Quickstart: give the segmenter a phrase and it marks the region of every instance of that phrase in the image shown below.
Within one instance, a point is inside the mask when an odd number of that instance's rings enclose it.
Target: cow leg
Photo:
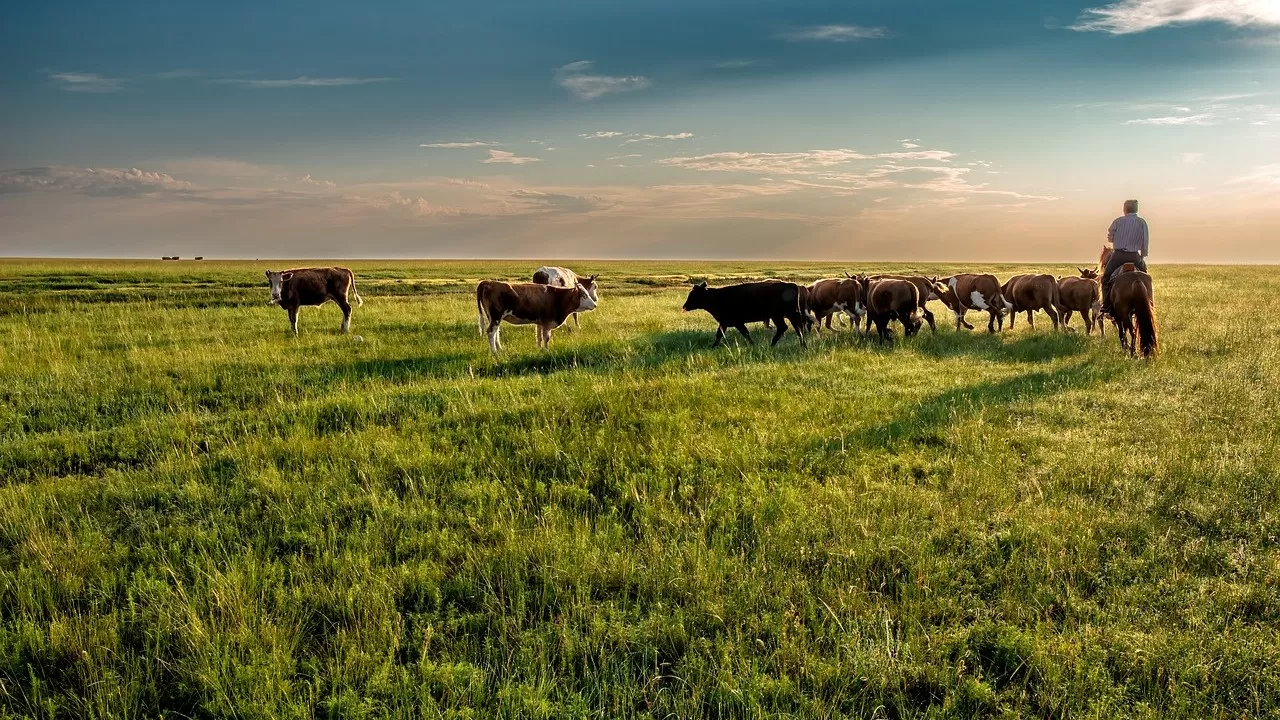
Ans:
[[[965,312],[962,310],[955,314],[956,322],[956,331],[959,332],[963,326],[968,326],[964,319]],[[868,326],[870,323],[870,317],[868,320]]]
[[[834,332],[835,329],[832,324],[832,320],[835,315],[834,311],[833,313],[827,315],[822,319],[826,321],[825,322],[826,328],[831,331]],[[821,322],[818,327],[818,331],[821,332]]]
[[[922,306],[922,315],[924,319],[928,324],[932,333],[936,333],[936,328],[935,317],[933,313],[925,307]]]
[[[1026,310],[1027,320],[1032,330],[1034,330],[1034,310]],[[1012,314],[1011,316],[1010,325],[1012,330]]]
[[[544,349],[549,349],[551,344],[552,336],[552,332],[553,328],[549,326],[543,326],[543,345]]]
[[[1016,312],[1010,314],[1010,320],[1009,327],[1011,331],[1013,330],[1017,314]]]
[[[875,322],[879,339],[882,343],[890,340],[891,334],[888,326],[889,322],[889,316],[886,314],[877,314],[875,318]]]
[[[745,324],[739,324],[735,326],[739,333],[746,339],[749,344],[754,344],[751,336],[749,330]]]
[[[1059,317],[1057,311],[1052,306],[1048,306],[1043,309],[1049,316],[1053,324],[1054,331],[1059,331]]]
[[[291,329],[296,338],[298,334],[298,320],[299,308],[295,308],[288,309],[288,315]]]
[[[349,333],[350,324],[352,312],[352,307],[345,297],[334,296],[335,303],[339,306],[343,313],[343,319],[341,327],[341,332],[345,334]]]
[[[992,334],[996,333],[995,324],[998,316],[1000,319],[1001,330],[1003,330],[1003,316],[999,316],[997,312],[993,309],[988,311],[989,315],[988,331]],[[1011,321],[1011,329],[1012,327],[1012,319]]]
[[[722,343],[725,338],[725,327],[722,325],[718,326],[716,335],[713,343],[712,348],[716,348]]]
[[[791,318],[793,328],[802,346],[806,346],[805,329],[808,324],[806,315],[798,314]]]
[[[913,335],[914,331],[911,319],[911,312],[904,310],[899,310],[897,314],[898,319],[904,327],[904,336],[909,337]]]
[[[771,347],[777,344],[786,332],[787,328],[786,320],[780,317],[775,319],[777,327],[776,332],[771,342]],[[799,333],[798,327],[796,332]]]
[[[500,330],[498,323],[492,323],[486,332],[491,352],[496,355],[501,349],[499,334]]]
[[[1070,319],[1073,311],[1068,309],[1062,311],[1060,317],[1060,321],[1064,330],[1068,329]],[[1088,325],[1086,317],[1086,326]]]

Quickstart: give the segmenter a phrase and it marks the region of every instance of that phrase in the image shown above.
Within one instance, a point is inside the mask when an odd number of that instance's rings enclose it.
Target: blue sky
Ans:
[[[1153,260],[1280,261],[1275,235],[1280,219],[1280,8],[1278,0],[1121,0],[1114,2],[764,1],[550,2],[249,3],[81,2],[9,3],[0,12],[0,254],[102,256],[204,255],[211,257],[696,257],[962,260],[1071,260],[1091,257],[1122,199],[1138,196],[1153,227]]]

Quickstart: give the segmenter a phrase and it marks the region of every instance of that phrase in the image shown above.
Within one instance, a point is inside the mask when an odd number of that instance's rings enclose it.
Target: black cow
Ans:
[[[796,283],[777,281],[766,281],[737,284],[719,288],[708,288],[706,282],[696,284],[691,290],[683,307],[683,311],[706,310],[718,322],[718,329],[712,348],[719,346],[725,337],[726,328],[736,328],[748,341],[753,342],[745,323],[771,320],[778,327],[770,345],[775,345],[787,331],[786,319],[790,319],[801,344],[805,345],[804,330],[810,323],[802,306],[800,288]]]

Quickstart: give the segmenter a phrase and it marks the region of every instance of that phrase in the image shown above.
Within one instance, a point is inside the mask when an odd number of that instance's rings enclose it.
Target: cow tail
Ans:
[[[1151,358],[1158,354],[1158,328],[1153,306],[1151,294],[1144,289],[1143,298],[1136,304],[1135,313],[1139,334],[1141,353],[1144,358]]]
[[[363,306],[363,301],[356,288],[354,273],[348,270],[349,277],[350,289],[354,295],[357,306]]]
[[[481,335],[486,335],[486,326],[488,323],[488,319],[482,301],[482,288],[478,286],[476,294],[476,299],[478,315],[478,327]]]

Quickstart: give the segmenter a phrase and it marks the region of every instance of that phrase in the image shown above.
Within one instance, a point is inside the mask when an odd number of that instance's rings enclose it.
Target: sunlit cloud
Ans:
[[[522,156],[517,156],[512,152],[492,149],[488,151],[489,155],[487,159],[481,160],[482,163],[503,163],[516,165],[520,165],[529,163],[540,162],[541,158]]]
[[[1079,31],[1094,31],[1115,34],[1132,34],[1163,27],[1208,22],[1217,22],[1236,27],[1280,27],[1280,4],[1273,0],[1123,0],[1107,5],[1086,9],[1071,29]]]
[[[1123,124],[1132,125],[1175,126],[1184,126],[1188,125],[1197,126],[1211,125],[1217,119],[1215,115],[1210,113],[1203,113],[1192,115],[1183,115],[1143,118],[1128,120]]]
[[[624,144],[653,141],[668,140],[677,140],[690,139],[696,136],[690,132],[679,132],[681,133],[663,135],[643,134],[635,135],[625,140]]]
[[[58,88],[71,92],[96,93],[113,93],[124,89],[125,79],[109,77],[94,73],[64,72],[49,73],[50,78]]]
[[[941,150],[908,151],[867,154],[847,149],[834,149],[779,153],[737,152],[720,152],[697,156],[680,156],[658,160],[661,165],[701,171],[788,174],[802,174],[857,161],[874,160],[928,160],[944,162],[955,156],[953,152]]]
[[[419,144],[419,147],[424,148],[449,149],[462,149],[488,147],[500,145],[501,143],[484,141],[458,141],[456,142],[443,142]]]
[[[645,76],[612,76],[592,73],[593,61],[584,60],[567,64],[556,69],[554,76],[556,82],[581,100],[594,100],[605,95],[639,90],[651,86],[651,81]]]
[[[186,192],[195,188],[191,183],[179,180],[165,173],[141,170],[136,168],[117,169],[56,167],[39,167],[0,171],[0,194],[9,194],[33,192],[70,192],[83,195],[105,197],[135,196],[160,193]]]
[[[888,28],[838,24],[826,24],[799,28],[782,32],[777,37],[792,42],[834,42],[839,43],[875,39],[889,38],[891,34]]]
[[[298,76],[300,77],[277,79],[245,78],[218,78],[213,83],[237,85],[250,88],[275,88],[352,86],[390,82],[396,79],[388,77],[370,77],[366,78],[352,77],[320,77]]]

